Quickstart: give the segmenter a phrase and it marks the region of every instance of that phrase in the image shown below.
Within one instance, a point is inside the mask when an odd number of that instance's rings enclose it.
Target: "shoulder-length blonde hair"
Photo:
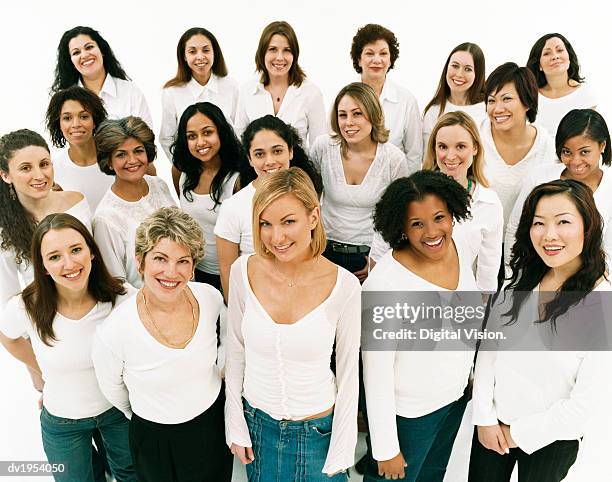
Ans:
[[[436,160],[436,154],[435,150],[437,133],[441,128],[445,127],[459,125],[469,133],[471,137],[477,152],[473,159],[472,165],[468,169],[467,176],[480,184],[484,187],[489,187],[489,184],[484,174],[484,150],[477,126],[471,116],[461,111],[454,111],[445,114],[439,118],[431,133],[427,144],[422,167],[425,170],[440,170]]]
[[[277,172],[261,180],[253,199],[253,212],[252,223],[253,241],[255,252],[259,255],[269,259],[273,257],[262,242],[260,234],[260,217],[262,213],[269,205],[282,196],[290,193],[303,204],[309,214],[316,208],[320,206],[318,196],[310,177],[301,169],[296,167],[291,168]],[[311,245],[313,258],[318,256],[324,252],[327,240],[322,221],[320,218],[311,233]]]
[[[349,96],[361,107],[367,120],[372,124],[371,138],[374,143],[384,143],[388,141],[389,135],[389,131],[385,126],[384,114],[378,97],[373,89],[367,84],[360,82],[354,82],[343,87],[336,96],[331,112],[330,121],[333,133],[332,138],[340,142],[342,151],[345,152],[348,146],[346,141],[341,134],[338,119],[338,107],[339,103],[344,96]]]

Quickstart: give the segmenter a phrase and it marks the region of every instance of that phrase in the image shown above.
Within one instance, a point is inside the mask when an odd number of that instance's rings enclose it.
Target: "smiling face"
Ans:
[[[337,116],[340,133],[349,146],[358,144],[368,140],[371,142],[372,125],[366,116],[365,111],[361,105],[349,95],[345,95],[339,100],[337,111]]]
[[[435,145],[436,161],[439,168],[443,173],[456,179],[460,184],[466,185],[468,172],[472,164],[474,156],[478,153],[470,134],[466,129],[459,125],[441,127],[437,132],[435,140]]]
[[[534,248],[545,264],[551,268],[566,268],[576,272],[582,264],[581,257],[584,241],[584,225],[583,220],[574,203],[567,194],[557,194],[555,195],[542,197],[536,207],[530,230],[530,238]]]
[[[217,128],[213,121],[208,117],[200,112],[197,112],[189,119],[186,125],[186,136],[189,152],[197,159],[205,163],[217,158],[220,150],[221,144]]]
[[[65,289],[73,292],[87,290],[89,278],[91,271],[93,256],[83,236],[77,230],[70,228],[58,229],[60,230],[51,229],[43,237],[41,243],[41,255],[44,268],[55,283],[59,291]]]
[[[372,80],[377,81],[384,80],[391,63],[391,59],[389,46],[386,40],[382,39],[379,39],[374,42],[366,44],[363,49],[359,61],[359,65],[362,69],[362,79],[366,82]]]
[[[102,53],[98,45],[89,35],[84,34],[80,34],[70,40],[68,44],[69,55],[76,70],[80,73],[83,78],[96,78],[105,73]]]
[[[463,96],[467,93],[474,83],[475,77],[474,57],[469,52],[461,51],[457,51],[452,54],[449,61],[446,73],[446,81],[450,89],[451,93]]]
[[[528,107],[522,103],[514,83],[508,83],[487,98],[487,113],[493,129],[501,131],[508,131],[519,126],[524,126],[527,120],[527,115]]]
[[[280,170],[289,168],[291,160],[293,156],[293,152],[286,143],[276,132],[265,129],[257,132],[254,136],[251,142],[249,152],[249,162],[254,169],[258,178],[276,172]]]
[[[268,45],[264,58],[264,64],[270,78],[275,77],[287,77],[290,69],[293,63],[293,55],[287,38],[284,35],[276,34],[272,36],[272,37]]]
[[[600,170],[599,161],[601,155],[605,148],[605,142],[600,143],[583,135],[578,135],[567,139],[560,151],[560,159],[566,167],[568,173],[571,178],[579,181],[583,181],[590,178],[591,176],[598,175]]]
[[[563,41],[557,37],[552,37],[545,42],[540,58],[540,66],[545,76],[553,75],[566,74],[570,66],[570,61],[568,52]]]
[[[75,100],[67,100],[62,106],[60,114],[60,128],[63,135],[67,142],[72,145],[83,145],[88,143],[92,140],[93,132],[95,128],[93,117],[90,112],[86,111],[83,107],[81,103]]]
[[[408,238],[409,246],[413,253],[419,257],[434,261],[442,259],[447,253],[448,249],[452,244],[452,216],[443,200],[436,195],[428,194],[420,201],[413,201],[407,206],[404,232]]]
[[[212,68],[214,63],[214,53],[211,41],[205,36],[201,34],[196,34],[189,38],[185,45],[184,57],[187,64],[191,70],[193,77],[199,82],[205,84],[210,77]]]
[[[1,172],[3,181],[12,184],[20,200],[26,198],[37,200],[46,198],[52,188],[54,181],[54,173],[49,153],[45,148],[37,146],[28,146],[14,152],[13,156],[8,160],[8,173]]]
[[[133,183],[140,182],[144,175],[149,162],[145,148],[143,143],[133,138],[127,138],[111,155],[110,164],[115,174],[120,180]]]

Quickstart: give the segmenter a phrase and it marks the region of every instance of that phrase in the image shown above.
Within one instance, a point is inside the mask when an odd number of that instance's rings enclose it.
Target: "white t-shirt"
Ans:
[[[219,274],[219,267],[214,230],[222,203],[233,195],[233,190],[239,173],[233,173],[226,177],[222,185],[222,190],[219,198],[220,204],[216,206],[210,194],[198,194],[191,191],[192,202],[185,198],[183,192],[183,186],[186,180],[186,175],[182,172],[179,182],[180,186],[179,199],[181,209],[192,216],[199,224],[203,231],[205,243],[205,257],[197,264],[197,269],[210,274]]]
[[[111,302],[99,302],[81,319],[73,320],[57,313],[53,322],[53,330],[57,341],[50,341],[51,347],[42,342],[34,325],[27,313],[21,295],[11,298],[0,318],[0,330],[9,338],[16,339],[25,335],[29,336],[36,359],[41,369],[45,384],[43,390],[44,407],[54,416],[72,419],[78,419],[97,416],[109,409],[111,405],[100,391],[91,358],[91,350],[96,327],[107,318],[113,309]],[[126,294],[117,298],[115,308],[130,295]]]
[[[219,237],[239,245],[239,255],[254,253],[252,227],[252,202],[256,190],[252,182],[245,187],[229,198],[224,201],[218,215],[214,230],[214,234]]]
[[[318,138],[311,149],[310,157],[320,171],[323,180],[324,192],[322,203],[322,217],[328,239],[349,244],[371,246],[373,235],[373,225],[372,214],[376,204],[387,187],[393,180],[409,175],[409,169],[403,153],[391,143],[378,144],[375,157],[360,185],[350,185],[346,183],[339,142],[332,139],[328,134]]]
[[[564,116],[570,111],[574,109],[590,109],[597,106],[598,102],[597,98],[587,84],[583,83],[579,88],[575,89],[567,95],[556,99],[552,99],[540,93],[538,97],[538,104],[537,123],[542,126],[555,138],[558,126]]]
[[[94,237],[109,271],[113,276],[123,278],[133,286],[138,288],[142,286],[142,280],[138,270],[135,254],[135,231],[144,219],[161,207],[176,205],[164,180],[157,177],[145,175],[144,178],[149,188],[148,194],[138,201],[132,202],[126,201],[119,197],[109,188],[100,203],[94,215],[93,224]]]
[[[212,73],[207,85],[201,85],[193,78],[183,86],[174,86],[162,89],[161,95],[162,101],[162,118],[159,139],[161,145],[168,158],[172,158],[169,148],[173,142],[180,118],[187,107],[199,102],[209,102],[220,108],[229,123],[233,123],[235,118],[238,99],[238,85],[234,79],[228,76],[220,77]]]
[[[199,322],[192,340],[182,349],[170,348],[157,341],[144,327],[137,310],[137,293],[118,307],[96,331],[92,354],[93,362],[101,390],[108,400],[130,419],[133,412],[147,420],[164,424],[177,424],[186,422],[205,412],[217,399],[221,386],[221,379],[216,365],[217,353],[216,321],[224,307],[223,299],[219,291],[207,284],[190,282],[188,286],[199,305]]]
[[[248,279],[247,266],[249,256],[242,256],[232,266],[230,274],[230,290],[228,310],[228,338],[226,365],[226,437],[228,445],[235,443],[242,446],[251,446],[251,440],[243,412],[242,396],[254,407],[263,411],[275,419],[299,420],[334,406],[334,412],[331,439],[323,472],[329,475],[352,466],[357,438],[358,360],[361,329],[361,291],[357,277],[338,266],[337,280],[331,293],[321,304],[292,324],[278,324],[270,317],[253,292]],[[330,362],[334,341],[336,352],[336,377],[331,371]]]
[[[471,105],[454,105],[447,100],[443,114],[450,112],[460,111],[469,115],[474,121],[477,127],[480,127],[487,117],[486,106],[484,102]],[[426,153],[429,139],[434,127],[440,116],[440,105],[437,104],[430,107],[424,115],[423,118],[423,149]]]
[[[75,191],[83,193],[87,199],[91,209],[94,213],[100,201],[106,192],[114,182],[114,176],[108,175],[101,171],[97,163],[92,165],[83,167],[76,164],[70,159],[68,146],[53,156],[54,178],[64,191]]]

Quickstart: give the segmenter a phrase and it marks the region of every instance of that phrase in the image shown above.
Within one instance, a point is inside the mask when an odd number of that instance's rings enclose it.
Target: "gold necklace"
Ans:
[[[145,312],[151,321],[153,326],[158,334],[164,341],[165,343],[173,348],[184,348],[193,338],[195,334],[196,328],[196,324],[195,307],[191,300],[184,289],[183,294],[187,300],[191,308],[192,316],[192,323],[191,334],[188,339],[183,342],[179,344],[171,342],[163,333],[156,323],[149,310],[144,292],[142,289],[141,292]]]
[[[296,286],[298,282],[297,278],[300,276],[296,276],[295,280],[290,280],[279,271],[276,265],[277,261],[276,257],[273,262],[273,265],[276,272],[283,280],[287,285],[288,287],[292,288]],[[316,261],[317,263],[318,261],[318,256]]]

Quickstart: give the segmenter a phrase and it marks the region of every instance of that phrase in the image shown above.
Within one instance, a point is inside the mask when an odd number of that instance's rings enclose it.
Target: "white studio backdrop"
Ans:
[[[176,71],[175,49],[178,38],[188,27],[201,26],[213,32],[219,41],[231,75],[241,84],[254,75],[254,54],[262,28],[273,20],[286,20],[295,28],[300,44],[300,63],[311,81],[321,88],[328,109],[340,87],[357,79],[349,54],[352,38],[358,27],[368,23],[379,23],[392,30],[400,41],[400,57],[391,75],[395,81],[412,91],[422,109],[434,93],[445,60],[453,46],[468,41],[479,44],[486,56],[487,74],[503,62],[512,61],[524,66],[532,44],[544,33],[560,32],[570,40],[580,60],[583,75],[598,94],[598,108],[612,125],[612,97],[607,90],[612,71],[608,39],[609,23],[603,4],[592,1],[542,0],[495,1],[490,0],[401,2],[397,0],[345,1],[316,0],[285,2],[266,0],[243,0],[212,2],[175,0],[166,2],[113,0],[103,2],[31,1],[14,0],[2,4],[0,19],[0,134],[26,127],[44,134],[43,118],[48,102],[58,43],[63,32],[77,25],[86,25],[97,29],[109,43],[128,74],[147,97],[158,135],[161,116],[161,87]],[[0,460],[41,460],[42,454],[35,395],[25,369],[0,348]],[[169,180],[169,164],[159,148],[158,172]]]

